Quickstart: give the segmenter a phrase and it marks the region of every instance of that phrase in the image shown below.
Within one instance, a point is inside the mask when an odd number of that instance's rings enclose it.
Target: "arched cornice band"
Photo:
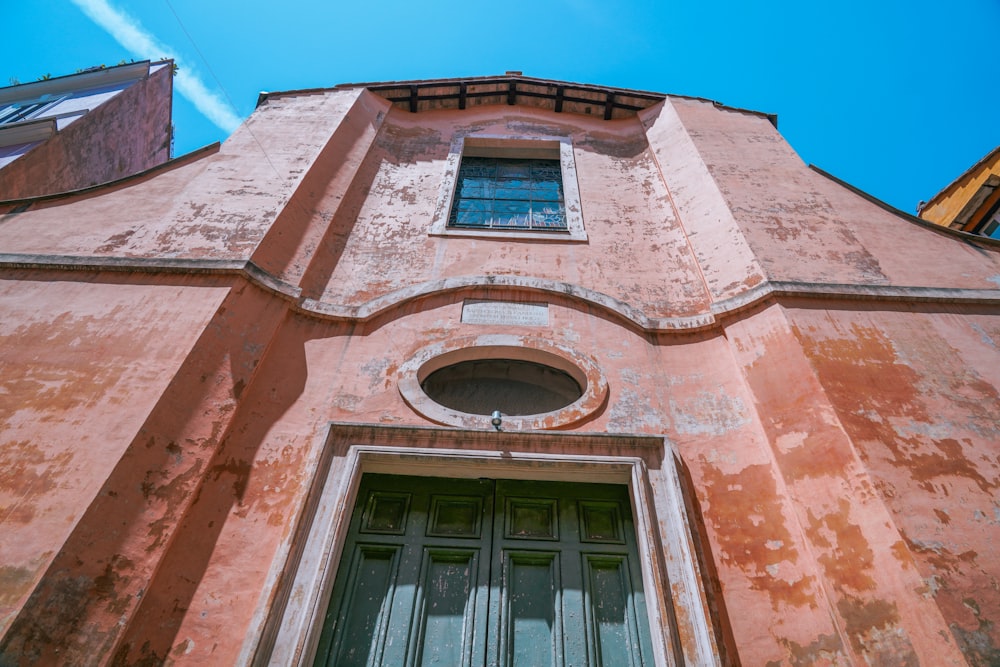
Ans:
[[[302,296],[301,289],[265,271],[249,260],[184,259],[92,257],[0,253],[0,270],[92,271],[97,272],[131,272],[153,274],[222,275],[239,276],[289,302],[292,308],[305,315],[326,320],[368,322],[414,302],[445,294],[484,296],[497,289],[557,298],[564,303],[577,303],[596,310],[626,325],[648,333],[705,331],[720,325],[720,320],[755,306],[769,299],[794,298],[846,301],[927,303],[1000,306],[1000,288],[983,289],[766,281],[738,295],[713,303],[705,313],[684,317],[650,317],[639,309],[604,293],[577,285],[543,278],[507,275],[481,275],[454,277],[423,282],[393,291],[356,306],[335,304]]]
[[[385,314],[407,303],[441,294],[462,293],[472,296],[483,295],[496,288],[525,294],[532,294],[557,298],[561,301],[580,302],[630,326],[643,330],[698,330],[714,325],[714,317],[710,314],[689,317],[651,318],[638,309],[607,294],[574,284],[542,278],[511,275],[472,275],[446,278],[420,283],[396,290],[357,306],[334,305],[311,299],[302,299],[301,308],[305,311],[336,319],[367,321]]]

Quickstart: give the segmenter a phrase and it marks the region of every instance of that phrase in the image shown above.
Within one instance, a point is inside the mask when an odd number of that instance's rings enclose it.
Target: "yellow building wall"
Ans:
[[[997,148],[932,199],[921,211],[919,215],[922,219],[944,226],[950,226],[965,207],[976,195],[989,178],[994,175],[1000,177],[1000,148]],[[970,231],[976,228],[986,214],[1000,198],[1000,188],[997,188],[978,208],[968,221],[960,228],[964,231]]]

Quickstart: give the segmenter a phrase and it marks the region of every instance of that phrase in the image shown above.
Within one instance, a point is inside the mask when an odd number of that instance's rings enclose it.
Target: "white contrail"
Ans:
[[[110,6],[106,0],[70,0],[86,15],[134,55],[143,59],[172,58],[180,66],[174,81],[178,92],[190,101],[203,115],[220,128],[231,134],[242,121],[231,107],[217,94],[211,91],[193,71],[190,66],[183,64],[171,48],[159,42],[134,19]]]

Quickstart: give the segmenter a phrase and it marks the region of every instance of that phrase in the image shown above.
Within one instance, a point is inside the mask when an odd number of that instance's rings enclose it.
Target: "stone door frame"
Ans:
[[[434,477],[486,477],[627,485],[631,502],[656,665],[721,665],[695,539],[675,455],[664,438],[655,436],[537,432],[508,432],[330,423],[312,489],[290,538],[285,561],[274,587],[267,613],[262,615],[260,631],[244,645],[245,662],[257,665],[312,665],[362,474],[371,472]]]

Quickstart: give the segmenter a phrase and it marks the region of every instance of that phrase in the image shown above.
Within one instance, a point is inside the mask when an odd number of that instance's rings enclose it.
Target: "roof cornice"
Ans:
[[[727,106],[710,99],[529,77],[517,72],[508,72],[503,75],[381,82],[345,83],[329,88],[317,88],[278,92],[260,92],[257,107],[272,98],[318,94],[362,88],[382,97],[401,110],[412,112],[419,112],[443,109],[463,109],[486,105],[523,105],[558,112],[576,113],[610,120],[635,116],[640,111],[670,98],[689,99],[709,103],[719,108],[765,117],[777,127],[777,117],[773,114]]]
[[[43,95],[57,95],[145,78],[149,73],[150,67],[163,61],[152,63],[148,60],[116,66],[96,68],[73,74],[0,88],[0,105],[37,98]]]

